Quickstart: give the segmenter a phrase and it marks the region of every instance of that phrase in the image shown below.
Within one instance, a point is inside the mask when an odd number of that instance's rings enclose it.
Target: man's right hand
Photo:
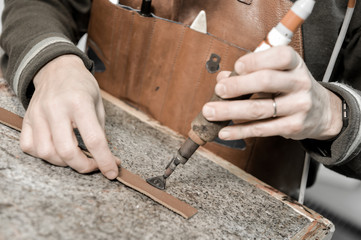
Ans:
[[[48,63],[38,72],[34,78],[34,82],[35,90],[24,118],[20,142],[21,147],[23,151],[29,154],[43,159],[55,165],[62,166],[69,166],[80,173],[88,173],[99,169],[107,178],[112,179],[117,178],[119,160],[113,156],[109,148],[104,131],[105,119],[105,113],[98,85],[94,77],[86,68],[80,58],[74,55],[65,55],[57,58]],[[78,128],[86,146],[94,158],[89,158],[84,155],[80,149],[73,131],[74,128]]]

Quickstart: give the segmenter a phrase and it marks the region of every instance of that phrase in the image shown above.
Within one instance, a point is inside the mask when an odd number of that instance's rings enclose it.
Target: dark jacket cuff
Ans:
[[[329,167],[343,165],[347,163],[360,153],[361,143],[361,116],[360,112],[361,100],[361,95],[360,91],[356,90],[349,86],[337,83],[320,83],[325,87],[336,94],[345,101],[348,107],[348,124],[336,138],[328,141],[323,141],[308,139],[301,141],[306,150],[313,159]]]

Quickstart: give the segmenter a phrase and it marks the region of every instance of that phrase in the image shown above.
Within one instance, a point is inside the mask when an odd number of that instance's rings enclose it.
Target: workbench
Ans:
[[[198,214],[187,220],[140,193],[116,181],[110,181],[98,172],[90,174],[80,174],[67,167],[58,167],[23,153],[19,145],[20,132],[0,124],[0,240],[11,239],[330,239],[335,227],[330,221],[278,191],[202,148],[183,166],[178,167],[176,172],[168,179],[166,191],[174,196],[198,209]],[[123,167],[145,178],[161,174],[174,153],[184,141],[183,137],[160,125],[141,112],[103,92],[106,115],[106,132],[111,150],[122,162]],[[0,79],[0,106],[23,117],[24,111],[18,100],[5,81]]]

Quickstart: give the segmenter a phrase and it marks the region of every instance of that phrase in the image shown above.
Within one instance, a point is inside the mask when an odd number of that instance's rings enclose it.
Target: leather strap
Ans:
[[[22,121],[23,119],[19,116],[5,109],[1,108],[0,109],[0,123],[1,123],[16,130],[20,132],[22,127]]]
[[[197,209],[194,208],[188,204],[167,193],[149,185],[146,181],[139,176],[131,172],[124,168],[121,168],[117,180],[127,186],[145,195],[164,206],[187,219],[188,219],[197,213]],[[0,123],[5,125],[18,131],[21,131],[23,119],[19,116],[7,110],[0,107]],[[90,153],[84,150],[82,150],[88,157],[92,157]]]
[[[156,188],[150,185],[144,181],[141,177],[137,175],[132,173],[124,168],[122,168],[119,175],[116,179],[125,185],[140,192],[166,207],[171,210],[187,219],[191,217],[197,213],[197,209],[196,209],[184,202],[163,191]]]

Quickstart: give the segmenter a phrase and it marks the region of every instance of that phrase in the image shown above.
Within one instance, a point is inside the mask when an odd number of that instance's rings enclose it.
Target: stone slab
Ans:
[[[184,166],[180,166],[168,181],[167,192],[188,203],[198,209],[198,214],[187,220],[139,193],[115,181],[109,181],[98,172],[90,174],[80,174],[67,167],[57,167],[23,153],[19,146],[19,133],[0,124],[0,239],[301,239],[308,235],[312,239],[329,238],[332,234],[333,224],[310,210],[303,211],[304,207],[294,204],[279,192],[256,181],[247,181],[248,177],[237,176],[209,159],[199,151]],[[161,131],[142,121],[105,100],[106,117],[106,131],[112,152],[122,160],[122,166],[144,178],[160,174],[165,166],[184,140],[183,138]],[[0,80],[0,106],[20,115],[25,113],[13,93],[8,88],[5,82]]]

